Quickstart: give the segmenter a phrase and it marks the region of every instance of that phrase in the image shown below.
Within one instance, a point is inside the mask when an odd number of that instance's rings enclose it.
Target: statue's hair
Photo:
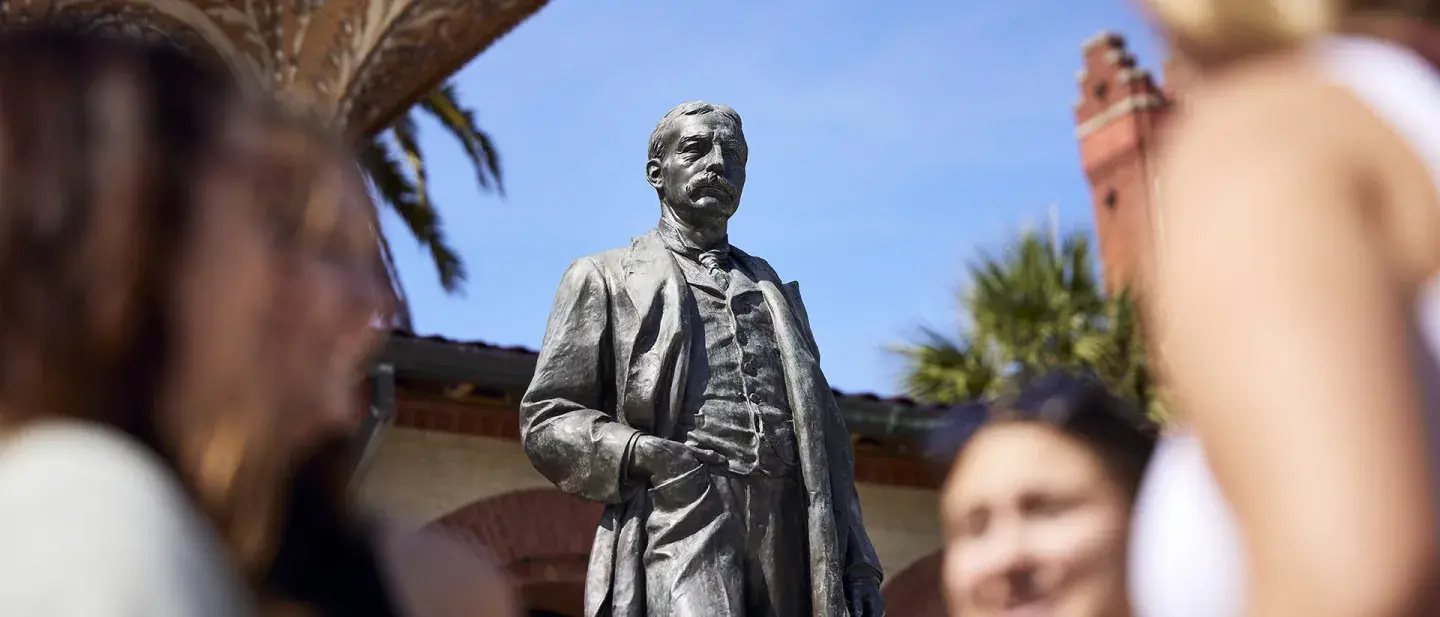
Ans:
[[[1351,18],[1362,13],[1382,14],[1440,23],[1440,0],[1146,0],[1180,54],[1201,66],[1218,64],[1260,53],[1294,47],[1338,30]]]
[[[677,105],[665,114],[657,124],[649,139],[648,154],[648,159],[658,159],[661,155],[665,136],[672,132],[680,118],[686,116],[704,115],[712,113],[720,114],[730,120],[737,131],[743,130],[742,121],[738,113],[731,107],[719,104],[712,104],[701,101],[690,101]]]

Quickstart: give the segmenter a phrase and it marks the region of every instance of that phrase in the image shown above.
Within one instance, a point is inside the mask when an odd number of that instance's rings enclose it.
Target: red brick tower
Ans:
[[[1151,204],[1156,187],[1153,158],[1160,127],[1171,106],[1171,95],[1159,87],[1149,72],[1140,68],[1120,35],[1106,32],[1094,37],[1083,45],[1084,68],[1077,74],[1081,95],[1075,110],[1082,165],[1091,186],[1094,216],[1107,289],[1114,292],[1137,282],[1137,262],[1145,252],[1153,227]]]

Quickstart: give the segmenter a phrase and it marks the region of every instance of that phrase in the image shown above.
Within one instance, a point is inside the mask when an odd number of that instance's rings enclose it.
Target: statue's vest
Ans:
[[[776,341],[773,317],[753,276],[742,268],[733,270],[728,289],[721,291],[711,277],[690,259],[676,255],[691,289],[699,319],[692,321],[704,325],[693,330],[691,377],[680,419],[680,429],[701,445],[727,457],[729,470],[742,475],[758,474],[776,477],[792,475],[798,458],[781,357]]]

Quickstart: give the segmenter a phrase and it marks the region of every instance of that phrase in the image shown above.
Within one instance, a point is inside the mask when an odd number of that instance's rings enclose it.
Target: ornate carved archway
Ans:
[[[474,502],[437,519],[430,524],[452,536],[480,547],[504,565],[515,581],[520,596],[534,615],[578,617],[583,614],[583,587],[590,551],[603,508],[599,504],[580,500],[553,489],[533,489],[508,493]]]
[[[946,617],[947,613],[941,591],[941,567],[942,553],[938,551],[915,562],[895,576],[881,589],[887,603],[887,614],[891,617]]]

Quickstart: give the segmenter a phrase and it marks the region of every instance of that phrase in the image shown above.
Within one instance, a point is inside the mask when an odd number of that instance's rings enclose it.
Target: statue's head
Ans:
[[[661,119],[650,137],[646,173],[649,183],[656,188],[663,207],[669,208],[683,223],[703,225],[727,219],[737,211],[744,185],[748,151],[739,114],[728,106],[692,101],[676,106]]]

